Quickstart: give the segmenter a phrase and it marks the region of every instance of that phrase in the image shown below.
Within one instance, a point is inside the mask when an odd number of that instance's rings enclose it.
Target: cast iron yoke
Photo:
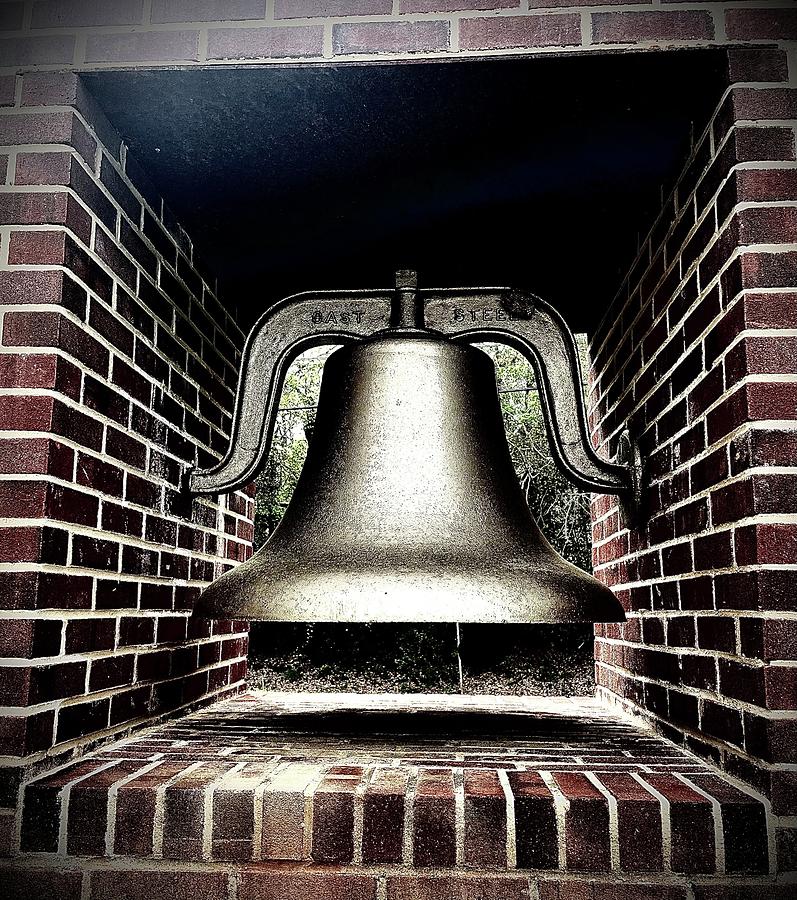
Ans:
[[[229,492],[250,482],[264,464],[270,449],[277,409],[286,373],[295,358],[312,347],[355,342],[380,332],[438,334],[462,343],[494,342],[514,347],[534,366],[546,427],[555,462],[566,477],[581,488],[598,493],[619,494],[633,504],[639,499],[639,472],[627,433],[621,436],[622,463],[610,463],[598,456],[590,444],[581,389],[581,372],[573,336],[557,310],[535,295],[507,288],[450,289],[418,288],[416,272],[398,271],[393,289],[298,293],[279,302],[257,321],[244,346],[229,449],[217,466],[189,471],[186,485],[191,493],[212,495]]]

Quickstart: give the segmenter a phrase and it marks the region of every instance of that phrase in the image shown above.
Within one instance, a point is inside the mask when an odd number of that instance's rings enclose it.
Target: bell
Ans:
[[[317,416],[304,468],[282,521],[264,546],[249,560],[215,580],[200,597],[195,615],[217,618],[305,622],[407,622],[532,623],[623,621],[622,607],[608,588],[558,555],[543,536],[530,513],[513,468],[500,411],[493,361],[481,350],[432,330],[407,326],[385,329],[337,349],[327,360],[323,374]]]

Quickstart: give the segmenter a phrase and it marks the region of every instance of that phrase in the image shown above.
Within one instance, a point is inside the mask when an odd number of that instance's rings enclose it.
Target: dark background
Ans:
[[[598,322],[635,255],[637,244],[660,208],[662,185],[668,190],[689,153],[691,130],[699,132],[720,95],[721,61],[712,51],[686,51],[673,53],[436,63],[96,73],[85,76],[89,88],[178,216],[220,282],[222,297],[241,311],[244,328],[270,303],[297,290],[389,286],[395,268],[417,268],[424,286],[511,285],[539,293],[564,312],[574,330],[589,330]]]

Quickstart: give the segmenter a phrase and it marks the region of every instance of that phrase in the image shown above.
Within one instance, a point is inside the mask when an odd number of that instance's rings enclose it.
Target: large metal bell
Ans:
[[[622,621],[622,607],[608,588],[557,555],[531,517],[512,465],[501,416],[492,361],[481,350],[437,333],[409,327],[383,331],[340,348],[329,357],[324,370],[316,423],[305,466],[284,518],[267,543],[247,562],[220,577],[201,596],[195,615],[217,618],[305,622],[391,622],[536,623]]]

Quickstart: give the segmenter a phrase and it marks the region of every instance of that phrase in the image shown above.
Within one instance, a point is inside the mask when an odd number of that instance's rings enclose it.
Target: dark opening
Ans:
[[[635,254],[638,240],[661,207],[661,187],[668,188],[689,153],[691,134],[705,123],[722,90],[723,53],[683,50],[675,52],[414,64],[95,73],[84,76],[93,94],[179,217],[219,280],[225,300],[240,309],[244,328],[271,302],[300,290],[388,286],[396,268],[415,268],[426,286],[503,285],[529,289],[555,304],[575,331],[591,331]]]
[[[302,290],[386,286],[397,267],[418,269],[423,285],[510,285],[542,295],[561,311],[574,331],[591,332],[602,316],[699,133],[722,92],[725,55],[709,50],[408,64],[96,73],[84,75],[87,85],[193,239],[196,251],[218,278],[221,299],[236,311],[245,330],[270,303]],[[294,674],[305,685],[308,671],[322,687],[457,690],[458,682],[453,626],[268,626],[253,629],[253,653],[278,658],[289,683]],[[527,663],[544,693],[591,693],[591,626],[470,626],[462,634],[462,659],[482,690],[524,690],[517,668]]]

